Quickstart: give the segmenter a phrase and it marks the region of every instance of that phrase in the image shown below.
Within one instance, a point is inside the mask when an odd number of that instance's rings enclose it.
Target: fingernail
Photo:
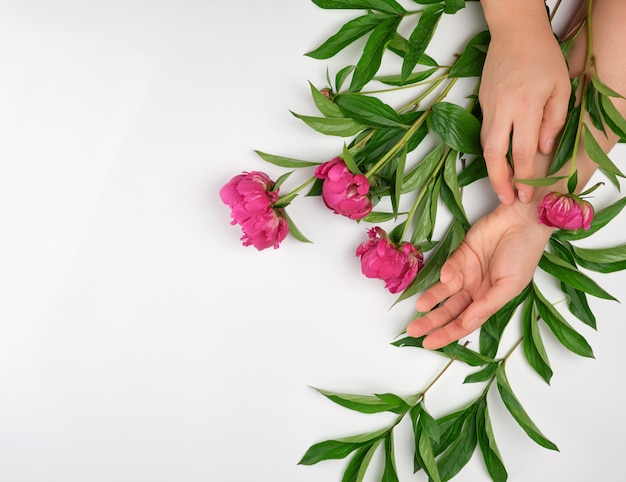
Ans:
[[[523,190],[518,192],[518,196],[520,200],[522,203],[526,203],[529,201],[529,197],[527,192]]]
[[[501,194],[498,194],[498,197],[501,203],[507,205],[509,204],[507,197]]]
[[[466,325],[466,329],[470,330],[474,330],[480,326],[481,322],[481,318],[474,318]]]
[[[554,146],[554,139],[551,138],[546,141],[546,146],[547,154],[551,153]]]

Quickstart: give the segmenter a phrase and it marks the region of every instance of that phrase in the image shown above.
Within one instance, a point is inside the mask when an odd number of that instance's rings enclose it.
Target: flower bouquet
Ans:
[[[441,267],[462,242],[472,225],[466,212],[464,188],[488,176],[480,142],[481,114],[477,93],[490,37],[488,30],[475,32],[450,65],[443,64],[427,53],[441,18],[479,4],[462,0],[416,0],[402,4],[395,0],[312,0],[319,8],[355,11],[355,16],[306,55],[319,60],[331,59],[350,46],[361,46],[356,55],[321,86],[310,85],[311,100],[319,115],[292,114],[317,133],[343,139],[333,159],[305,160],[255,151],[269,166],[286,170],[275,178],[258,170],[237,174],[221,188],[220,197],[231,210],[231,223],[242,229],[242,244],[260,250],[278,248],[289,234],[301,242],[310,242],[288,213],[289,207],[301,195],[360,225],[365,224],[363,241],[353,248],[365,277],[380,280],[399,303],[425,291],[439,280]],[[588,302],[588,296],[615,301],[614,297],[580,269],[604,273],[626,269],[626,245],[597,249],[579,247],[576,242],[596,233],[614,219],[626,205],[625,197],[596,212],[587,198],[601,183],[577,194],[576,156],[582,146],[608,180],[618,188],[622,172],[601,149],[590,128],[609,130],[626,139],[626,121],[610,100],[622,96],[603,83],[593,69],[591,22],[581,24],[590,40],[585,71],[573,80],[568,117],[546,177],[516,181],[545,187],[567,178],[567,193],[549,192],[538,207],[537,222],[556,228],[538,264],[540,270],[554,278],[565,302],[552,304],[534,279],[480,328],[477,350],[464,343],[453,343],[436,350],[450,361],[431,383],[412,395],[340,393],[317,389],[320,394],[342,407],[367,414],[386,412],[394,414],[391,424],[374,431],[315,443],[304,454],[299,464],[312,465],[326,460],[348,458],[341,480],[362,481],[376,452],[385,453],[380,478],[385,481],[397,480],[394,430],[404,419],[411,425],[415,472],[422,471],[433,481],[447,481],[458,475],[478,448],[492,481],[505,481],[508,475],[492,429],[487,393],[494,390],[517,423],[535,443],[554,451],[558,447],[542,433],[523,407],[507,377],[506,362],[520,348],[531,368],[548,384],[553,374],[539,324],[544,324],[564,348],[583,357],[593,357],[592,347],[567,319],[570,315],[594,329],[597,322]],[[452,412],[434,418],[425,400],[428,393],[452,363],[466,364],[472,370],[463,383],[483,385],[477,398],[461,401]],[[523,335],[510,346],[500,346],[505,332],[513,319],[520,319]],[[423,349],[423,337],[413,337],[402,331],[392,343],[396,346]],[[311,172],[301,184],[288,188],[293,172]],[[566,57],[575,35],[560,43]],[[395,73],[382,75],[383,66],[395,65]],[[570,163],[567,176],[558,174]],[[436,229],[443,221],[446,225],[441,233]],[[463,101],[451,100],[454,93]]]

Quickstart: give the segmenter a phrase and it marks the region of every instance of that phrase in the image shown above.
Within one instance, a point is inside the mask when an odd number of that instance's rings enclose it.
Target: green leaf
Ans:
[[[381,12],[403,14],[407,11],[394,0],[312,0],[314,4],[323,9],[369,9],[376,10]]]
[[[417,446],[416,448],[419,453],[419,459],[423,468],[433,482],[441,482],[441,481],[430,438],[427,433],[422,430],[419,435]]]
[[[312,242],[305,237],[288,214],[284,212],[285,217],[287,221],[290,234],[296,239],[301,242],[310,243]]]
[[[352,65],[348,65],[338,71],[335,77],[335,91],[337,92],[341,91],[343,84],[351,73],[355,70],[356,66]]]
[[[618,137],[626,137],[626,120],[618,110],[610,99],[610,98],[601,94],[599,95],[600,103],[600,110],[607,125]]]
[[[439,244],[432,256],[425,264],[411,284],[403,291],[394,304],[400,301],[413,296],[417,293],[426,289],[436,282],[439,276],[439,271],[444,262],[446,261],[451,252],[455,250],[464,238],[465,232],[459,222],[453,220],[444,238]]]
[[[496,443],[488,410],[486,401],[484,399],[479,405],[476,420],[476,429],[479,446],[487,469],[493,482],[504,482],[509,478]]]
[[[401,189],[402,194],[415,191],[424,187],[427,180],[432,176],[435,169],[439,162],[442,158],[444,153],[444,144],[439,144],[424,157],[415,167],[405,174],[403,185]]]
[[[535,305],[539,314],[543,320],[563,346],[574,353],[584,357],[592,358],[594,357],[592,349],[584,337],[574,330],[559,312],[543,295],[537,287],[533,284],[535,300]]]
[[[549,385],[553,372],[550,366],[548,357],[541,336],[538,325],[537,318],[534,308],[534,302],[533,298],[529,296],[525,301],[522,316],[523,338],[523,348],[525,357],[530,365],[544,380]]]
[[[600,146],[585,124],[583,127],[584,134],[583,135],[585,149],[592,161],[596,163],[600,169],[620,177],[625,177],[623,173],[619,169],[611,160],[609,157]]]
[[[376,441],[383,438],[388,432],[388,427],[377,431],[360,434],[355,436],[326,441],[315,444],[308,449],[298,464],[301,465],[313,465],[323,460],[338,459],[344,458],[355,450],[365,445],[370,445]]]
[[[383,21],[373,30],[368,39],[362,54],[358,62],[354,71],[350,87],[350,92],[356,92],[361,90],[376,74],[381,64],[383,54],[388,44],[394,36],[402,18],[400,17],[394,17]]]
[[[455,357],[459,360],[471,366],[482,366],[488,363],[491,363],[495,361],[493,358],[485,356],[466,347],[467,346],[462,345],[457,342],[453,342],[442,349],[447,356],[451,358]]]
[[[453,14],[462,9],[465,7],[465,0],[445,0],[445,10],[444,10],[446,14]]]
[[[596,90],[600,93],[606,96],[610,97],[625,98],[621,94],[612,89],[602,82],[601,81],[596,72],[592,76],[592,83]]]
[[[336,105],[340,108],[344,116],[352,119],[360,124],[373,127],[386,128],[405,128],[406,126],[403,118],[391,107],[379,99],[375,97],[352,93],[338,95],[335,100]]]
[[[602,116],[599,105],[598,93],[596,89],[594,88],[592,83],[587,85],[585,93],[585,106],[594,127],[606,135],[606,131],[602,120]]]
[[[327,59],[332,57],[349,45],[358,39],[362,37],[379,25],[383,21],[394,17],[387,14],[367,14],[349,21],[342,26],[335,34],[330,37],[317,48],[305,54],[310,57],[317,59]]]
[[[318,132],[326,135],[344,137],[349,137],[356,134],[365,128],[365,126],[359,124],[352,119],[348,118],[333,118],[317,117],[302,115],[292,112],[293,115],[306,123],[310,127]]]
[[[489,31],[482,31],[475,35],[467,44],[463,52],[454,63],[449,71],[448,76],[452,78],[457,77],[481,77],[483,66],[485,61],[487,48],[490,42],[490,35]]]
[[[448,207],[455,217],[457,219],[464,225],[465,229],[469,229],[470,225],[466,215],[461,196],[457,175],[457,164],[456,162],[458,153],[452,149],[446,158],[444,165],[444,170],[443,175],[445,183],[449,190],[452,197],[451,202],[446,202]],[[443,195],[444,189],[443,188],[442,193]]]
[[[501,337],[505,329],[518,307],[527,297],[531,295],[531,288],[529,284],[514,298],[508,302],[482,325],[479,339],[480,353],[488,357],[495,358]]]
[[[440,102],[432,105],[432,112],[428,119],[429,126],[444,142],[457,151],[469,154],[482,154],[482,149],[480,142],[480,121],[469,112],[458,105],[447,102]]]
[[[626,244],[608,248],[582,248],[573,246],[573,250],[577,258],[598,263],[613,263],[626,261]]]
[[[393,434],[391,431],[385,439],[385,462],[381,482],[399,482],[399,481],[396,469]]]
[[[496,376],[498,390],[504,404],[513,417],[530,438],[538,444],[548,449],[558,451],[558,447],[544,436],[525,411],[522,405],[513,392],[506,375],[505,370],[505,365],[501,364],[497,371]]]
[[[433,73],[437,72],[438,68],[434,67],[421,71],[412,73],[410,76],[403,80],[401,75],[394,75],[376,76],[372,79],[388,85],[397,86],[408,85],[420,82],[430,77]]]
[[[400,413],[406,408],[406,402],[400,399],[394,403],[390,403],[389,399],[384,401],[380,396],[370,395],[358,395],[332,392],[316,388],[314,389],[330,400],[348,409],[369,414],[390,411],[388,412]]]
[[[547,186],[552,185],[563,179],[564,179],[568,176],[550,176],[552,177],[522,179],[516,178],[514,182],[533,186]]]
[[[347,466],[342,478],[342,482],[362,482],[365,474],[370,464],[372,457],[382,442],[382,440],[377,440],[370,445],[366,445],[361,447],[357,450]]]
[[[563,241],[583,239],[595,233],[605,226],[620,213],[626,204],[626,197],[624,197],[615,202],[603,209],[596,212],[595,213],[589,230],[580,230],[576,231],[564,230],[558,230],[554,232],[552,236],[557,239]]]
[[[398,208],[400,201],[402,184],[403,184],[405,165],[406,165],[407,147],[406,144],[401,150],[397,158],[397,164],[394,172],[395,176],[394,182],[391,186],[391,198],[392,208],[394,213],[398,214]]]
[[[579,105],[570,111],[553,159],[548,172],[549,177],[558,171],[569,161],[573,154],[574,145],[577,132],[581,109]]]
[[[538,265],[541,269],[555,277],[561,281],[577,289],[596,297],[616,301],[616,298],[611,295],[602,288],[593,280],[568,263],[553,254],[548,252],[544,252],[540,260]]]
[[[408,39],[408,44],[401,71],[401,76],[404,81],[410,76],[431,40],[440,18],[443,12],[443,8],[439,5],[430,5],[423,10],[420,16],[418,23]]]
[[[325,117],[335,118],[339,118],[344,117],[344,115],[336,104],[330,100],[317,88],[310,82],[309,83],[311,92],[314,103],[321,114]]]
[[[283,167],[290,168],[304,168],[309,167],[316,166],[320,164],[319,162],[313,162],[300,160],[269,154],[261,151],[255,150],[254,152],[264,160],[269,163]]]
[[[447,482],[459,473],[462,468],[468,463],[476,447],[477,443],[476,422],[475,420],[477,407],[474,404],[469,412],[465,414],[458,436],[449,444],[438,460],[438,467],[440,476],[442,482]]]
[[[497,362],[493,362],[486,365],[481,369],[469,375],[464,379],[463,383],[477,383],[486,381],[492,379],[495,375],[497,369],[499,365]]]
[[[468,166],[459,173],[458,178],[458,182],[460,187],[464,187],[480,179],[486,178],[488,175],[486,166],[484,158],[481,156],[476,156]]]
[[[439,442],[441,434],[440,429],[436,421],[427,410],[423,401],[423,399],[420,403],[420,415],[419,422],[425,434],[436,443]]]
[[[390,220],[396,218],[396,213],[379,212],[373,211],[362,220],[369,223],[374,224],[379,224]]]

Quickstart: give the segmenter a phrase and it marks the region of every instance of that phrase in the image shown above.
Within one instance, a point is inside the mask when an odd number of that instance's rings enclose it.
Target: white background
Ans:
[[[4,482],[141,482],[339,481],[346,461],[329,461],[310,467],[296,465],[310,444],[375,429],[391,422],[393,414],[361,415],[332,404],[310,387],[365,394],[387,392],[405,395],[420,391],[446,363],[439,355],[389,344],[411,318],[412,300],[389,309],[395,299],[380,282],[362,277],[354,250],[367,228],[330,213],[317,198],[298,198],[288,211],[313,244],[287,239],[277,251],[241,247],[239,227],[230,225],[229,209],[219,201],[218,189],[242,170],[264,170],[275,178],[284,171],[259,159],[253,149],[322,163],[339,153],[343,140],[314,133],[288,111],[315,115],[307,81],[324,87],[326,68],[345,64],[312,60],[304,55],[357,13],[322,10],[307,0],[216,2],[193,0],[111,0],[107,2],[2,0],[0,4],[0,459],[0,479]],[[547,331],[545,337],[555,375],[549,388],[530,370],[519,349],[507,365],[511,385],[535,422],[560,448],[559,454],[539,447],[524,434],[495,397],[491,397],[491,413],[498,443],[512,482],[618,480],[623,466],[623,341],[626,331],[621,304],[591,298],[599,332],[572,321],[594,348],[596,359],[581,359],[555,344]],[[481,28],[481,13],[474,3],[465,12],[444,18],[429,54],[444,58]],[[475,396],[480,387],[461,385],[467,370],[455,364],[426,397],[432,414],[441,415]],[[426,480],[423,474],[411,476],[411,431],[402,424],[396,439],[400,480]],[[609,246],[626,242],[622,216],[585,246]],[[488,186],[479,184],[466,198],[473,218],[490,208],[492,199]],[[617,298],[626,299],[626,275],[612,274],[595,278]],[[488,481],[479,452],[455,480]],[[606,184],[594,202],[599,208],[619,198],[617,190]],[[626,156],[621,145],[611,155],[619,164]],[[513,343],[515,328],[503,343]]]

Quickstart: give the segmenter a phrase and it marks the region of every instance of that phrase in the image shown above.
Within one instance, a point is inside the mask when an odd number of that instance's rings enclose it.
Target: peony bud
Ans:
[[[219,194],[222,201],[231,208],[232,225],[239,224],[243,232],[241,239],[244,246],[253,245],[258,251],[270,247],[278,248],[289,232],[289,227],[282,209],[277,209],[273,207],[278,197],[278,191],[271,191],[275,183],[263,172],[245,172],[234,177],[222,187]]]
[[[322,164],[315,169],[315,176],[324,180],[322,188],[322,195],[325,205],[336,213],[350,218],[356,220],[362,219],[370,213],[372,209],[372,203],[369,194],[370,184],[367,178],[361,174],[353,174],[347,167],[344,161],[341,158],[337,157],[329,161]]]
[[[589,229],[593,218],[594,212],[592,205],[588,202],[574,195],[551,192],[545,196],[537,209],[540,224],[567,230]]]
[[[402,291],[411,283],[423,266],[423,255],[418,248],[409,243],[402,243],[398,245],[389,240],[385,231],[379,227],[375,227],[368,230],[369,240],[360,244],[355,252],[361,259],[361,270],[366,277],[382,279],[385,283],[385,287],[392,293],[396,293]]]

